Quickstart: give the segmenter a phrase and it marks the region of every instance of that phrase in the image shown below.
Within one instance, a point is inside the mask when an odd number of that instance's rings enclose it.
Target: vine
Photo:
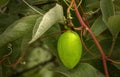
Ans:
[[[76,15],[79,21],[79,22],[82,26],[84,28],[89,32],[93,39],[99,50],[102,57],[103,64],[104,68],[104,70],[106,77],[110,77],[109,76],[107,65],[107,58],[99,42],[92,31],[90,29],[86,24],[82,18],[79,12],[76,4],[74,0],[71,0],[71,2],[70,6],[68,7],[67,14],[70,14],[68,12],[71,12],[69,11],[70,9],[69,8],[73,7],[71,5],[73,5],[75,10]],[[80,28],[81,28],[81,27],[80,26]]]

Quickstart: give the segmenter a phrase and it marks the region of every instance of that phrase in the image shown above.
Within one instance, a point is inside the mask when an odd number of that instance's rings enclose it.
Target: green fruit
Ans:
[[[75,67],[78,63],[81,57],[82,51],[82,47],[81,40],[78,34],[75,32],[71,30],[69,30],[67,31],[60,36],[58,42],[57,48],[58,50],[58,54],[63,64],[67,67],[71,69]]]

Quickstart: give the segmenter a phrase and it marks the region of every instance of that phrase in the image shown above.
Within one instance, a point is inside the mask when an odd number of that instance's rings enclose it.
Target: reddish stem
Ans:
[[[100,58],[97,56],[93,53],[92,54],[92,50],[91,52],[88,47],[86,45],[82,37],[82,30],[81,32],[81,36],[80,34],[81,38],[81,41],[83,45],[83,46],[90,55],[98,59]]]
[[[100,52],[102,56],[102,59],[105,73],[106,77],[109,77],[108,71],[107,67],[106,56],[100,44],[96,38],[94,34],[90,29],[84,22],[77,8],[75,1],[74,2],[74,6],[76,14],[79,20],[79,21],[84,28],[86,28],[87,31],[88,29],[88,31],[92,37]]]

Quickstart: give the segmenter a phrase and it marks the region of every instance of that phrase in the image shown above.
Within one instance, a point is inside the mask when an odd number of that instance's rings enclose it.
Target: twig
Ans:
[[[19,57],[19,58],[14,64],[10,63],[10,61],[8,59],[9,65],[9,66],[13,67],[17,67],[15,66],[17,65],[22,61],[23,57],[27,54],[29,47],[30,46],[26,47],[25,52],[21,55],[23,56]]]
[[[10,76],[11,77],[19,76],[25,73],[37,68],[41,66],[43,67],[44,66],[49,63],[54,61],[55,59],[54,55],[52,58],[47,61],[40,63],[39,63],[36,65],[28,69],[24,70],[20,72],[18,72]]]
[[[94,57],[98,59],[99,59],[99,57],[95,55],[95,54],[90,51],[90,50],[86,45],[82,37],[82,33],[81,36],[81,40],[84,47],[89,54]],[[83,9],[81,5],[80,4],[80,9],[85,18],[86,19],[88,18],[87,17],[87,15],[85,14]],[[85,20],[85,22],[90,28],[89,22],[86,20]],[[83,27],[82,25],[81,27]]]
[[[85,14],[83,9],[81,5],[80,4],[80,9],[83,14],[83,15],[85,19],[86,24],[87,24],[89,28],[90,26],[88,20],[86,20],[87,19],[87,15]]]
[[[68,2],[65,0],[63,0],[68,7],[71,6],[69,4],[70,2],[68,0]],[[80,0],[80,1],[77,6],[77,8],[80,6],[83,0]],[[71,7],[70,9],[74,11],[75,10]]]
[[[28,52],[29,47],[33,45],[33,43],[34,43],[39,40],[42,39],[46,38],[50,36],[51,36],[65,32],[67,30],[62,30],[64,31],[57,32],[50,34],[44,36],[39,38],[39,39],[27,46],[23,54],[22,53],[22,57],[21,55],[18,60],[14,63],[12,64],[8,59],[9,66],[13,67],[17,67],[15,66],[18,65],[22,60]],[[1,63],[3,61],[6,60],[6,57],[1,59],[0,60]]]
[[[82,30],[83,28],[83,26],[76,28],[73,29],[76,30]]]
[[[71,13],[70,12],[70,10],[73,5],[74,1],[72,0],[67,10],[67,14]]]
[[[58,34],[59,34],[66,31],[67,30],[62,30],[64,31],[57,32],[50,34],[44,36],[39,38],[39,39],[32,43],[28,46],[26,48],[24,52],[20,58],[19,56],[19,58],[14,64],[10,63],[10,61],[8,59],[9,65],[9,66],[13,67],[17,67],[15,66],[17,65],[21,62],[23,58],[28,52],[29,47],[32,45],[34,45],[32,44],[41,39],[42,39],[46,38],[50,36],[52,36]],[[3,58],[3,60],[4,60],[4,59]],[[1,59],[1,61],[2,61],[2,60]]]
[[[12,46],[9,42],[8,47],[10,50],[10,52],[2,57],[1,59],[0,57],[0,63],[1,63],[7,59],[12,53]]]
[[[79,20],[79,21],[83,27],[87,30],[88,30],[88,31],[92,37],[100,52],[102,56],[102,59],[105,73],[106,77],[109,77],[108,68],[107,67],[106,56],[100,44],[96,38],[94,34],[84,22],[80,14],[79,13],[79,12],[76,5],[75,0],[74,2],[74,6],[76,14]]]
[[[113,36],[112,43],[110,50],[108,54],[108,58],[109,57],[111,56],[116,42],[117,36],[117,34],[114,38]]]
[[[66,31],[67,30],[63,30],[63,31],[56,32],[49,34],[43,36],[37,39],[37,40],[30,44],[31,45],[32,45],[38,41],[42,39],[46,38],[50,36],[54,36],[54,35],[62,33]]]
[[[109,58],[106,59],[111,62],[116,64],[120,64],[120,62],[113,60]]]
[[[95,54],[90,51],[90,50],[86,45],[82,37],[82,31],[81,34],[81,40],[84,47],[89,54],[94,57],[98,59],[101,58],[95,55]]]

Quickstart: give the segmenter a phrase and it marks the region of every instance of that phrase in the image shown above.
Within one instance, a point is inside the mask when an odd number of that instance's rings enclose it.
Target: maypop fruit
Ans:
[[[75,67],[78,63],[81,57],[82,51],[82,47],[81,40],[78,34],[75,32],[71,30],[69,30],[67,31],[60,36],[58,40],[57,48],[58,50],[58,54],[60,58],[60,59],[65,66],[71,69]]]

